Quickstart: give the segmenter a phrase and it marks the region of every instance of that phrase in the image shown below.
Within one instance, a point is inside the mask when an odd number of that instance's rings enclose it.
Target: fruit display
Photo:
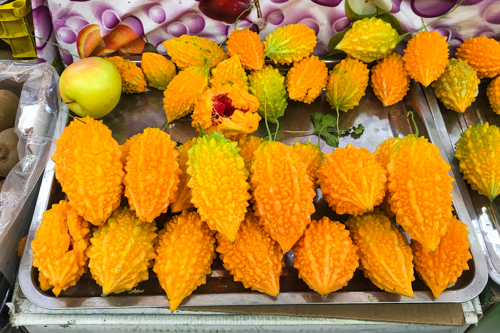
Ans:
[[[386,291],[409,297],[413,297],[413,292],[411,283],[414,279],[412,258],[413,259],[411,248],[407,243],[405,237],[389,219],[385,214],[376,209],[374,212],[361,215],[356,217],[351,216],[346,223],[350,231],[353,235],[354,244],[359,248],[358,252],[360,259],[360,267],[366,276],[378,287]]]
[[[264,43],[265,55],[269,57],[275,64],[289,64],[293,62],[297,62],[306,57],[311,53],[312,53],[316,44],[316,36],[314,30],[303,24],[292,24],[281,27],[279,27],[267,36]]]
[[[111,62],[99,57],[92,57],[83,59],[68,66],[61,75],[59,82],[59,91],[62,99],[71,111],[77,115],[82,117],[89,116],[98,119],[103,117],[112,111],[118,103],[122,92],[122,82],[120,73],[116,67]]]
[[[33,266],[39,269],[39,276],[40,288],[45,291],[52,287],[52,291],[57,297],[61,291],[75,285],[87,268],[87,256],[85,252],[89,243],[90,234],[89,225],[82,217],[78,215],[75,209],[71,207],[67,201],[62,200],[44,213],[39,227],[35,234],[36,238],[32,241],[31,246],[33,253]]]
[[[0,132],[0,177],[6,177],[12,169],[19,161],[18,148],[17,148],[19,140],[18,136],[15,132],[14,128],[9,128]]]
[[[138,135],[137,139],[131,144],[124,168],[126,173],[123,179],[123,183],[125,188],[124,194],[128,199],[130,209],[134,211],[141,222],[152,222],[162,213],[166,213],[170,204],[173,200],[179,184],[179,175],[181,172],[177,158],[179,153],[175,149],[175,143],[171,140],[169,135],[157,128],[146,128],[142,134]]]
[[[261,40],[258,34],[248,29],[241,30],[234,30],[227,38],[227,49],[229,56],[239,55],[242,66],[247,70],[261,70],[264,65],[264,44]]]
[[[435,251],[441,239],[445,234],[452,215],[452,198],[451,194],[453,178],[449,176],[448,172],[451,168],[439,154],[439,149],[425,138],[413,134],[407,136],[396,143],[387,166],[391,209],[396,215],[396,221],[405,229],[412,240],[416,240],[428,251]]]
[[[187,172],[191,177],[187,185],[191,188],[192,197],[191,201],[197,209],[202,221],[206,222],[211,229],[217,231],[234,243],[240,223],[244,220],[250,197],[248,190],[250,186],[247,182],[248,172],[245,167],[244,160],[238,153],[237,143],[233,142],[216,131],[211,134],[206,134],[197,139],[196,143],[188,152],[189,159],[187,163],[188,167]]]
[[[375,16],[356,20],[334,49],[348,54],[345,59],[331,63],[315,55],[316,31],[303,24],[280,25],[263,41],[259,34],[249,29],[226,29],[227,39],[220,44],[189,32],[162,42],[169,58],[153,52],[143,53],[141,66],[117,56],[108,58],[117,67],[124,93],[140,93],[152,88],[159,89],[146,92],[147,112],[127,115],[130,138],[120,146],[103,123],[89,116],[72,120],[57,141],[54,156],[56,178],[68,200],[47,211],[32,248],[37,250],[41,289],[53,287],[55,295],[76,283],[87,267],[105,296],[126,291],[133,293],[140,283],[154,283],[165,292],[172,312],[182,304],[189,305],[190,295],[252,290],[272,301],[288,290],[285,281],[294,278],[322,299],[358,280],[389,293],[411,298],[414,294],[414,269],[436,297],[467,269],[470,256],[466,226],[453,217],[451,168],[441,156],[438,147],[417,134],[402,136],[396,126],[410,123],[406,117],[412,99],[407,96],[411,78],[425,86],[431,84],[444,106],[462,113],[474,103],[481,74],[468,60],[448,59],[448,43],[435,31],[413,34],[403,56],[393,51],[402,38],[390,24]],[[456,147],[461,170],[473,188],[493,199],[499,192],[494,165],[498,128],[486,124],[466,130]],[[79,256],[70,275],[62,275],[62,268],[44,274],[47,257],[56,256],[43,246],[57,246],[48,241],[53,233],[57,239],[78,239],[90,246],[75,254],[75,247],[57,245],[58,266],[64,256]],[[230,13],[216,13],[217,4],[202,0],[199,7],[231,20]],[[498,104],[495,80],[487,90],[493,109]],[[66,228],[70,217],[81,224],[79,237]],[[204,283],[218,278],[220,290]],[[125,97],[124,101],[135,103],[140,95]],[[163,105],[154,98],[161,94]],[[370,71],[367,64],[376,61]],[[438,268],[446,273],[438,277]]]
[[[199,286],[206,282],[206,275],[211,273],[211,265],[215,255],[215,232],[210,230],[206,223],[201,220],[199,215],[195,212],[182,211],[182,213],[173,217],[166,226],[166,227],[158,233],[159,242],[156,248],[156,256],[153,270],[157,274],[161,286],[165,291],[169,299],[169,305],[172,312],[177,308],[184,298],[188,296]]]
[[[149,278],[148,268],[152,266],[153,260],[156,256],[154,246],[157,241],[156,227],[155,223],[147,223],[141,222],[134,212],[127,207],[118,207],[113,213],[106,223],[97,228],[90,239],[91,244],[85,252],[89,259],[88,265],[93,278],[102,288],[102,295],[105,296],[111,293],[119,293],[131,290],[141,282]],[[108,255],[109,252],[120,254],[115,256]]]
[[[463,271],[469,269],[467,262],[472,258],[469,250],[470,244],[468,238],[467,226],[453,216],[448,223],[447,233],[443,237],[437,248],[434,252],[429,252],[417,241],[412,241],[411,245],[414,256],[415,271],[432,291],[433,295],[437,298],[448,286],[456,282],[457,278],[461,276]]]
[[[178,147],[177,150],[179,154],[178,159],[179,168],[181,172],[179,175],[179,185],[171,204],[171,211],[176,213],[180,213],[184,210],[188,210],[194,206],[191,202],[191,190],[188,185],[189,181],[191,177],[187,172],[188,167],[187,163],[189,159],[188,152],[197,142],[197,138],[193,138],[192,140],[187,141],[183,144]]]
[[[427,87],[434,81],[438,79],[445,71],[449,56],[448,45],[446,41],[446,37],[440,36],[437,31],[424,31],[418,33],[410,39],[404,53],[403,59],[405,63],[405,67],[410,77],[416,81]]]
[[[319,221],[313,220],[302,236],[293,247],[294,255],[294,267],[298,270],[299,278],[303,279],[309,287],[321,295],[325,296],[347,285],[349,281],[353,276],[356,269],[359,265],[359,258],[357,253],[358,247],[354,245],[349,235],[350,234],[343,224],[337,221],[331,221],[328,217],[324,217]]]
[[[164,92],[164,107],[168,122],[171,122],[188,114],[192,111],[198,98],[208,87],[209,67],[205,65],[192,66],[180,72],[169,84]]]
[[[105,58],[114,64],[117,68],[119,72],[121,77],[122,87],[122,92],[128,94],[145,92],[147,85],[146,80],[142,71],[136,64],[130,61],[119,56]]]
[[[499,77],[497,77],[491,81],[487,88],[487,95],[490,105],[492,109],[495,113],[500,114],[500,81]]]
[[[315,56],[311,56],[303,59],[301,61],[294,63],[293,67],[288,72],[286,78],[286,86],[290,99],[299,101],[310,104],[312,102],[320,95],[327,82],[328,74],[328,70],[324,61]]]
[[[493,201],[500,193],[500,175],[498,167],[500,160],[500,133],[499,128],[486,122],[485,124],[480,123],[475,126],[471,126],[461,134],[461,138],[456,143],[456,148],[455,156],[459,161],[459,166],[465,180],[471,185],[472,189],[487,197]]]
[[[451,59],[446,66],[444,73],[432,84],[436,97],[440,99],[444,106],[457,112],[462,113],[474,102],[476,97],[478,94],[478,86],[480,82],[474,69],[464,61],[457,59]]]
[[[359,104],[360,99],[365,95],[365,91],[368,84],[369,72],[367,66],[360,61],[353,58],[348,58],[343,60],[330,71],[328,82],[326,88],[326,97],[332,108],[346,112]]]
[[[321,186],[321,190],[327,202],[337,214],[350,214],[356,216],[372,211],[374,207],[380,204],[384,198],[387,186],[387,172],[377,161],[373,154],[363,148],[357,148],[349,144],[344,148],[339,148],[329,155],[325,155],[325,160],[318,171],[318,182]]]
[[[352,28],[347,31],[340,43],[336,45],[335,49],[343,51],[350,56],[366,63],[372,62],[376,60],[384,58],[392,52],[400,41],[400,37],[395,29],[388,23],[379,18],[372,17],[359,20],[353,23]]]
[[[149,52],[142,53],[141,69],[147,82],[148,86],[164,91],[175,76],[176,74],[176,66],[170,61],[163,56],[155,53]]]
[[[457,58],[465,61],[476,71],[479,78],[492,78],[500,74],[500,43],[494,39],[482,36],[480,37],[471,38],[467,40],[457,49],[456,56]]]
[[[409,89],[410,82],[408,74],[404,66],[404,62],[398,53],[391,53],[386,58],[379,60],[375,66],[372,69],[371,85],[377,98],[386,106],[392,105],[402,100]]]
[[[230,242],[226,237],[217,232],[217,237],[218,245],[216,249],[220,256],[224,266],[231,274],[235,281],[241,281],[245,287],[257,291],[273,296],[277,296],[279,292],[279,279],[281,275],[284,264],[283,253],[277,242],[272,239],[262,226],[258,224],[259,219],[255,217],[252,211],[249,211],[242,223],[236,236],[234,243]]]
[[[236,140],[256,131],[259,125],[261,118],[257,112],[259,106],[259,102],[258,98],[248,92],[245,88],[238,84],[226,84],[224,85],[218,85],[205,91],[198,99],[192,115],[192,126],[198,129],[200,128],[209,134],[215,131],[221,133],[227,138]]]
[[[240,56],[237,54],[235,54],[228,59],[227,59],[219,63],[212,71],[212,77],[209,82],[210,86],[213,87],[219,85],[237,85],[248,90],[248,78],[240,60]]]
[[[279,118],[282,117],[288,105],[287,100],[288,95],[286,89],[284,76],[280,74],[278,69],[272,67],[271,65],[266,65],[261,70],[250,72],[252,73],[248,76],[249,82],[249,92],[258,98],[260,104],[259,105],[258,111],[262,118],[266,118],[268,122],[277,123]]]
[[[183,70],[193,66],[201,66],[206,64],[212,68],[227,58],[227,54],[214,42],[202,37],[183,35],[179,37],[167,40],[163,44],[169,55],[178,68]],[[206,63],[209,59],[211,61]]]
[[[105,222],[113,212],[120,205],[123,188],[122,180],[124,176],[123,166],[120,160],[122,154],[118,144],[111,136],[111,131],[101,122],[89,117],[75,119],[64,131],[55,143],[56,149],[52,157],[55,164],[55,174],[64,192],[68,197],[70,206],[75,209],[79,215],[92,224],[98,226]]]
[[[307,166],[293,148],[280,142],[266,141],[254,152],[254,161],[251,167],[250,181],[252,188],[255,214],[260,218],[259,224],[263,225],[265,229],[279,244],[284,252],[288,252],[300,237],[311,220],[310,216],[315,210],[313,203],[315,195],[312,184],[307,173]]]

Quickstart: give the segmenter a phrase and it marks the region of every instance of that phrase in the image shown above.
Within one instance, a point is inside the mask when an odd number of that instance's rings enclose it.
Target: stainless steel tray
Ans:
[[[323,298],[312,290],[301,280],[293,266],[293,252],[286,253],[286,264],[280,282],[280,293],[276,298],[245,289],[241,283],[233,281],[232,276],[223,268],[220,260],[216,259],[212,266],[212,274],[207,277],[207,283],[201,286],[182,302],[182,306],[307,304],[388,303],[445,303],[464,302],[472,299],[482,291],[487,281],[487,268],[483,252],[474,232],[474,227],[470,219],[458,188],[454,185],[453,194],[455,209],[459,219],[468,225],[470,232],[471,251],[473,256],[469,263],[470,269],[461,276],[454,285],[442,293],[438,299],[434,299],[429,289],[417,278],[413,283],[414,299],[382,291],[376,287],[358,270],[346,287]],[[30,245],[45,210],[64,197],[60,186],[54,177],[54,164],[50,162],[46,169],[19,274],[19,279],[23,294],[32,302],[42,307],[55,309],[70,308],[151,307],[168,307],[168,299],[159,285],[156,275],[150,269],[150,279],[136,286],[134,294],[125,293],[100,298],[101,290],[89,273],[84,274],[77,285],[66,290],[57,298],[50,292],[41,292],[37,279],[38,271],[32,267],[32,253]],[[443,145],[439,138],[438,131],[420,86],[413,83],[408,94],[402,102],[390,107],[383,107],[369,87],[358,108],[340,114],[340,127],[344,128],[360,123],[365,126],[365,131],[361,138],[356,140],[350,137],[341,138],[341,147],[345,147],[348,143],[374,151],[379,143],[400,131],[404,135],[413,133],[406,111],[411,110],[416,111],[416,120],[421,134],[427,137],[443,151]],[[162,103],[162,92],[154,90],[141,94],[123,96],[115,111],[104,120],[110,125],[119,142],[155,123],[162,124],[165,119]],[[313,130],[310,115],[315,112],[333,113],[323,93],[312,105],[290,101],[280,127],[287,130]],[[183,142],[197,135],[190,122],[182,118],[166,129],[176,141]],[[336,220],[345,221],[348,216],[337,216],[329,207],[319,192],[315,200],[316,212],[312,217],[318,219],[325,215]],[[299,136],[281,131],[278,140],[290,144],[299,141],[317,143],[317,136]],[[168,214],[163,214],[157,220],[159,230],[168,218]],[[265,127],[262,123],[255,134],[262,137],[266,135]],[[322,151],[329,154],[333,149],[322,142]],[[443,153],[443,158],[447,161],[447,155]]]
[[[465,181],[459,169],[459,164],[454,155],[456,149],[455,144],[460,138],[461,133],[466,130],[469,126],[478,124],[480,121],[487,122],[492,125],[500,126],[500,115],[495,114],[491,108],[487,99],[486,92],[486,88],[491,80],[486,79],[479,85],[479,94],[475,102],[462,114],[446,109],[441,102],[437,100],[432,90],[428,88],[424,91],[432,114],[438,127],[441,131],[440,135],[444,145],[446,154],[451,163],[452,169],[456,183],[462,193],[463,199],[470,216],[476,229],[476,233],[482,236],[480,240],[485,253],[489,274],[492,279],[498,284],[500,283],[500,198],[491,201],[486,197],[473,190]]]

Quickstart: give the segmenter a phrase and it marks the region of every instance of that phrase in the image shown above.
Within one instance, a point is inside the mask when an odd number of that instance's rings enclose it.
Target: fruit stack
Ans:
[[[372,71],[372,85],[377,96],[386,106],[404,99],[411,77],[426,86],[436,80],[435,88],[452,107],[463,107],[473,100],[477,83],[475,70],[462,60],[449,60],[446,42],[434,32],[421,32],[411,39],[404,57],[392,52],[401,37],[390,25],[375,17],[355,22],[337,47],[350,55],[328,72],[324,62],[311,54],[316,44],[315,32],[302,24],[279,27],[262,42],[257,34],[247,29],[233,31],[227,38],[227,53],[213,42],[200,37],[186,35],[163,42],[172,62],[151,52],[143,55],[142,71],[134,64],[118,57],[108,58],[120,72],[123,93],[143,92],[148,85],[164,91],[164,107],[168,123],[192,113],[192,124],[201,135],[177,147],[169,134],[158,128],[147,128],[119,146],[103,122],[87,117],[74,119],[57,141],[54,157],[56,177],[67,197],[45,213],[33,243],[33,265],[39,269],[42,290],[51,288],[56,295],[76,283],[88,267],[105,295],[131,290],[150,277],[148,268],[152,267],[169,299],[172,311],[199,286],[205,282],[217,253],[235,281],[241,281],[246,288],[277,296],[286,251],[294,250],[294,268],[311,289],[324,296],[347,285],[358,267],[378,288],[413,298],[414,269],[436,297],[461,276],[471,258],[467,227],[452,215],[450,166],[441,158],[437,147],[416,134],[384,141],[374,153],[349,145],[325,156],[318,147],[309,143],[290,146],[273,140],[271,132],[267,140],[247,135],[256,131],[260,121],[278,124],[287,107],[287,98],[311,104],[326,86],[326,97],[333,109],[347,112],[359,104],[369,82],[369,71],[365,62],[380,60]],[[315,191],[318,187],[334,212],[349,215],[346,224],[325,217],[313,221]],[[168,210],[175,214],[157,234],[155,220]],[[278,69],[262,61],[266,56],[276,63],[292,65],[285,78]],[[404,229],[411,238],[411,247],[400,229]]]

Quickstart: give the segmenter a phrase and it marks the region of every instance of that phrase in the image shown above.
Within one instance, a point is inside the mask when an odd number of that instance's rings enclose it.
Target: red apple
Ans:
[[[251,6],[252,0],[200,0],[199,5],[199,10],[205,15],[212,19],[228,23],[230,24],[235,22],[239,16],[241,20],[246,17],[250,14],[251,10],[247,10]],[[247,11],[242,15],[241,15],[246,9]]]

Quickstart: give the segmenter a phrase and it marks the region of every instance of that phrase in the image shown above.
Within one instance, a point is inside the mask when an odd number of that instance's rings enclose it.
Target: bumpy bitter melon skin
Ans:
[[[387,186],[387,172],[376,160],[374,155],[364,148],[357,148],[348,144],[346,148],[338,148],[330,154],[325,156],[325,161],[318,171],[318,183],[320,184],[322,193],[329,205],[339,214],[350,214],[355,216],[360,215],[373,210],[375,206],[381,203],[384,197]]]
[[[200,127],[209,134],[215,131],[222,133],[225,137],[233,140],[237,140],[257,130],[261,118],[257,112],[259,106],[259,102],[258,98],[248,93],[246,89],[239,85],[218,85],[207,90],[199,97],[192,115],[192,125],[200,132]]]
[[[176,67],[173,62],[172,62],[162,55],[150,52],[146,52],[142,54],[141,69],[147,82],[148,86],[164,91],[167,87],[176,74]]]
[[[343,38],[335,48],[344,52],[352,57],[368,63],[384,58],[393,51],[399,42],[400,38],[397,32],[389,23],[385,22],[378,18],[372,17],[359,20],[354,22],[351,29],[348,30]]]
[[[356,269],[359,265],[358,249],[349,236],[349,231],[345,229],[344,225],[337,221],[331,221],[328,217],[324,217],[318,221],[313,220],[302,236],[293,248],[294,254],[294,266],[298,271],[299,277],[307,283],[310,288],[322,295],[325,296],[347,285],[352,278]]]
[[[250,182],[252,186],[255,213],[260,219],[259,224],[263,225],[265,229],[280,245],[284,253],[289,251],[303,233],[310,221],[310,216],[315,210],[313,203],[315,195],[312,184],[307,174],[307,167],[298,154],[293,151],[293,147],[275,141],[262,143],[254,154],[254,161],[251,167],[251,173]]]
[[[439,78],[444,71],[448,62],[448,44],[446,41],[446,37],[442,36],[441,37],[437,31],[422,31],[411,38],[407,45],[403,59],[405,63],[405,67],[410,77],[427,87],[434,81]]]
[[[464,178],[471,186],[475,190],[493,200],[500,194],[500,134],[499,127],[487,123],[470,126],[466,131],[462,133],[461,137],[456,144],[457,148],[454,156],[459,160],[459,166]]]
[[[118,293],[131,290],[141,282],[149,279],[148,268],[152,266],[155,255],[154,246],[157,241],[156,223],[142,223],[128,207],[119,207],[108,220],[106,224],[101,225],[94,233],[90,240],[91,244],[86,252],[89,259],[89,268],[94,279],[103,289],[102,297],[112,293]]]
[[[267,117],[267,121],[274,123],[277,123],[279,117],[283,116],[288,104],[287,101],[287,97],[288,97],[285,84],[285,77],[279,73],[278,69],[269,65],[263,67],[261,71],[254,71],[248,76],[249,80],[249,92],[258,98],[259,102],[259,106],[258,111],[262,118],[263,119]]]
[[[397,142],[387,168],[389,175],[389,189],[391,197],[391,209],[396,215],[396,221],[401,225],[411,238],[417,240],[429,251],[434,251],[446,232],[448,222],[451,217],[452,206],[451,183],[455,180],[447,174],[451,168],[439,154],[439,149],[425,138],[409,135]]]
[[[392,105],[397,103],[403,99],[409,89],[410,81],[401,56],[397,53],[391,53],[385,58],[381,60],[372,68],[371,85],[377,98],[386,106]]]
[[[227,50],[230,56],[237,54],[240,56],[242,66],[247,70],[261,70],[264,65],[264,44],[260,39],[258,34],[248,29],[244,29],[242,30],[233,30],[229,36],[228,34],[227,45]]]
[[[219,234],[216,235],[218,243],[217,252],[219,253],[224,266],[231,274],[235,281],[241,281],[245,287],[273,296],[277,296],[279,292],[279,280],[284,264],[283,253],[278,243],[273,240],[263,227],[258,225],[258,218],[250,211],[243,222],[242,222],[234,243],[232,243],[223,236]]]
[[[102,122],[89,117],[73,120],[69,126],[65,128],[59,139],[55,142],[56,148],[52,159],[55,163],[55,175],[62,187],[63,191],[68,197],[70,205],[87,221],[97,226],[105,222],[115,209],[120,205],[123,188],[122,180],[124,176],[123,166],[120,160],[122,154],[118,143],[111,137],[111,132]]]
[[[326,88],[326,97],[332,108],[346,112],[359,104],[360,100],[365,94],[366,88],[368,84],[369,72],[367,65],[356,59],[348,58],[343,60],[330,71],[328,82]]]
[[[223,61],[216,66],[212,71],[212,77],[209,81],[211,87],[228,84],[232,86],[233,85],[238,85],[245,89],[248,89],[248,78],[244,69],[240,61],[240,58],[238,54],[235,54],[228,59]]]
[[[179,69],[185,69],[194,66],[199,66],[203,65],[213,56],[208,65],[213,68],[222,61],[226,59],[227,55],[221,47],[219,50],[217,43],[214,42],[203,37],[184,35],[165,41],[163,44],[168,54]]]
[[[266,55],[277,64],[288,64],[299,61],[308,56],[312,53],[316,44],[316,36],[314,30],[303,24],[292,24],[280,27],[279,27],[268,35],[264,43]]]
[[[238,141],[238,147],[241,149],[239,153],[244,160],[247,170],[250,170],[251,165],[254,160],[254,153],[257,149],[265,140],[262,138],[254,136],[247,136]]]
[[[393,153],[395,144],[402,138],[396,137],[390,137],[381,143],[377,147],[374,153],[377,161],[387,170],[387,166],[389,162],[391,154]],[[391,209],[390,205],[391,199],[390,191],[387,190],[384,198],[382,202],[379,207],[388,217],[392,218],[395,214]]]
[[[210,72],[210,67],[203,65],[201,66],[192,66],[181,72],[171,81],[164,92],[164,109],[169,123],[190,113],[194,108],[198,98],[208,87],[208,80]]]
[[[417,241],[412,241],[411,246],[413,251],[414,257],[415,270],[420,277],[431,290],[433,294],[436,298],[451,284],[455,283],[458,278],[462,275],[463,271],[470,269],[467,263],[472,257],[469,250],[470,244],[468,238],[467,226],[453,216],[450,220],[447,232],[434,252],[429,252]]]
[[[359,248],[358,252],[360,259],[360,268],[363,270],[365,277],[369,278],[376,286],[386,291],[409,297],[413,297],[413,291],[411,283],[414,279],[413,266],[413,256],[411,248],[406,242],[405,237],[383,212],[376,209],[374,212],[355,217],[350,217],[346,224],[349,228],[355,245]]]
[[[38,268],[39,272],[39,277],[40,287],[44,292],[53,286],[52,292],[58,297],[60,292],[76,284],[87,268],[87,258],[85,251],[89,243],[90,234],[89,225],[84,219],[77,214],[76,210],[71,207],[67,201],[62,200],[44,213],[39,227],[35,234],[36,238],[32,241],[31,246],[33,253],[33,266]]]
[[[175,149],[176,143],[170,139],[170,135],[157,128],[146,128],[130,146],[130,151],[127,157],[127,162],[125,166],[126,174],[123,180],[125,187],[125,195],[128,199],[131,210],[134,210],[139,218],[143,222],[151,222],[162,213],[166,213],[170,204],[173,200],[179,184],[179,176],[181,172],[177,159],[179,154]]]
[[[206,223],[201,220],[199,215],[195,212],[184,211],[180,214],[174,216],[158,234],[159,242],[156,248],[156,257],[153,271],[157,274],[161,286],[165,291],[169,299],[169,305],[172,312],[176,310],[184,298],[188,296],[199,286],[206,283],[206,275],[211,273],[211,264],[216,255],[215,252],[215,232],[210,230]]]
[[[231,141],[218,132],[214,132],[211,134],[205,135],[197,139],[197,143],[188,152],[189,159],[187,163],[188,167],[187,172],[191,177],[187,185],[191,188],[192,197],[191,201],[197,209],[202,220],[207,222],[210,229],[215,230],[227,237],[229,241],[234,242],[240,223],[244,220],[250,197],[248,190],[250,186],[247,182],[248,174],[243,159],[238,153],[237,143]]]
[[[436,97],[439,98],[446,108],[462,113],[474,102],[478,94],[478,86],[480,82],[475,70],[464,61],[457,59],[450,59],[443,74],[432,84]]]
[[[488,100],[492,109],[495,113],[500,114],[500,77],[497,77],[491,81],[487,88],[487,94]]]
[[[181,174],[179,176],[179,182],[178,189],[175,193],[175,195],[170,207],[171,207],[172,212],[176,213],[191,209],[194,206],[191,202],[191,190],[187,185],[190,179],[190,175],[187,174],[188,150],[192,148],[197,142],[197,138],[195,137],[176,148],[179,154],[178,158],[179,168],[181,170]]]
[[[147,84],[143,73],[141,69],[135,63],[123,58],[119,56],[105,58],[116,66],[120,74],[122,81],[122,92],[128,94],[137,93],[141,93],[147,90]]]
[[[294,145],[294,151],[301,157],[303,162],[308,166],[306,170],[309,178],[313,184],[313,188],[316,189],[318,186],[317,182],[318,176],[318,171],[324,160],[324,156],[319,147],[309,142],[303,144],[297,141]]]
[[[126,140],[126,142],[121,145],[120,144],[120,149],[122,152],[122,154],[120,160],[123,166],[125,167],[127,159],[127,157],[129,153],[131,144],[138,138],[140,134],[137,134],[133,136]]]
[[[500,74],[500,43],[492,38],[488,38],[484,35],[479,37],[471,38],[467,40],[458,48],[455,56],[459,59],[466,61],[470,66],[476,70],[479,78],[492,78]]]
[[[315,56],[311,56],[305,58],[298,62],[295,62],[292,68],[288,72],[286,78],[286,85],[290,99],[300,101],[309,104],[313,102],[321,93],[327,82],[328,76],[328,70],[324,61]]]

